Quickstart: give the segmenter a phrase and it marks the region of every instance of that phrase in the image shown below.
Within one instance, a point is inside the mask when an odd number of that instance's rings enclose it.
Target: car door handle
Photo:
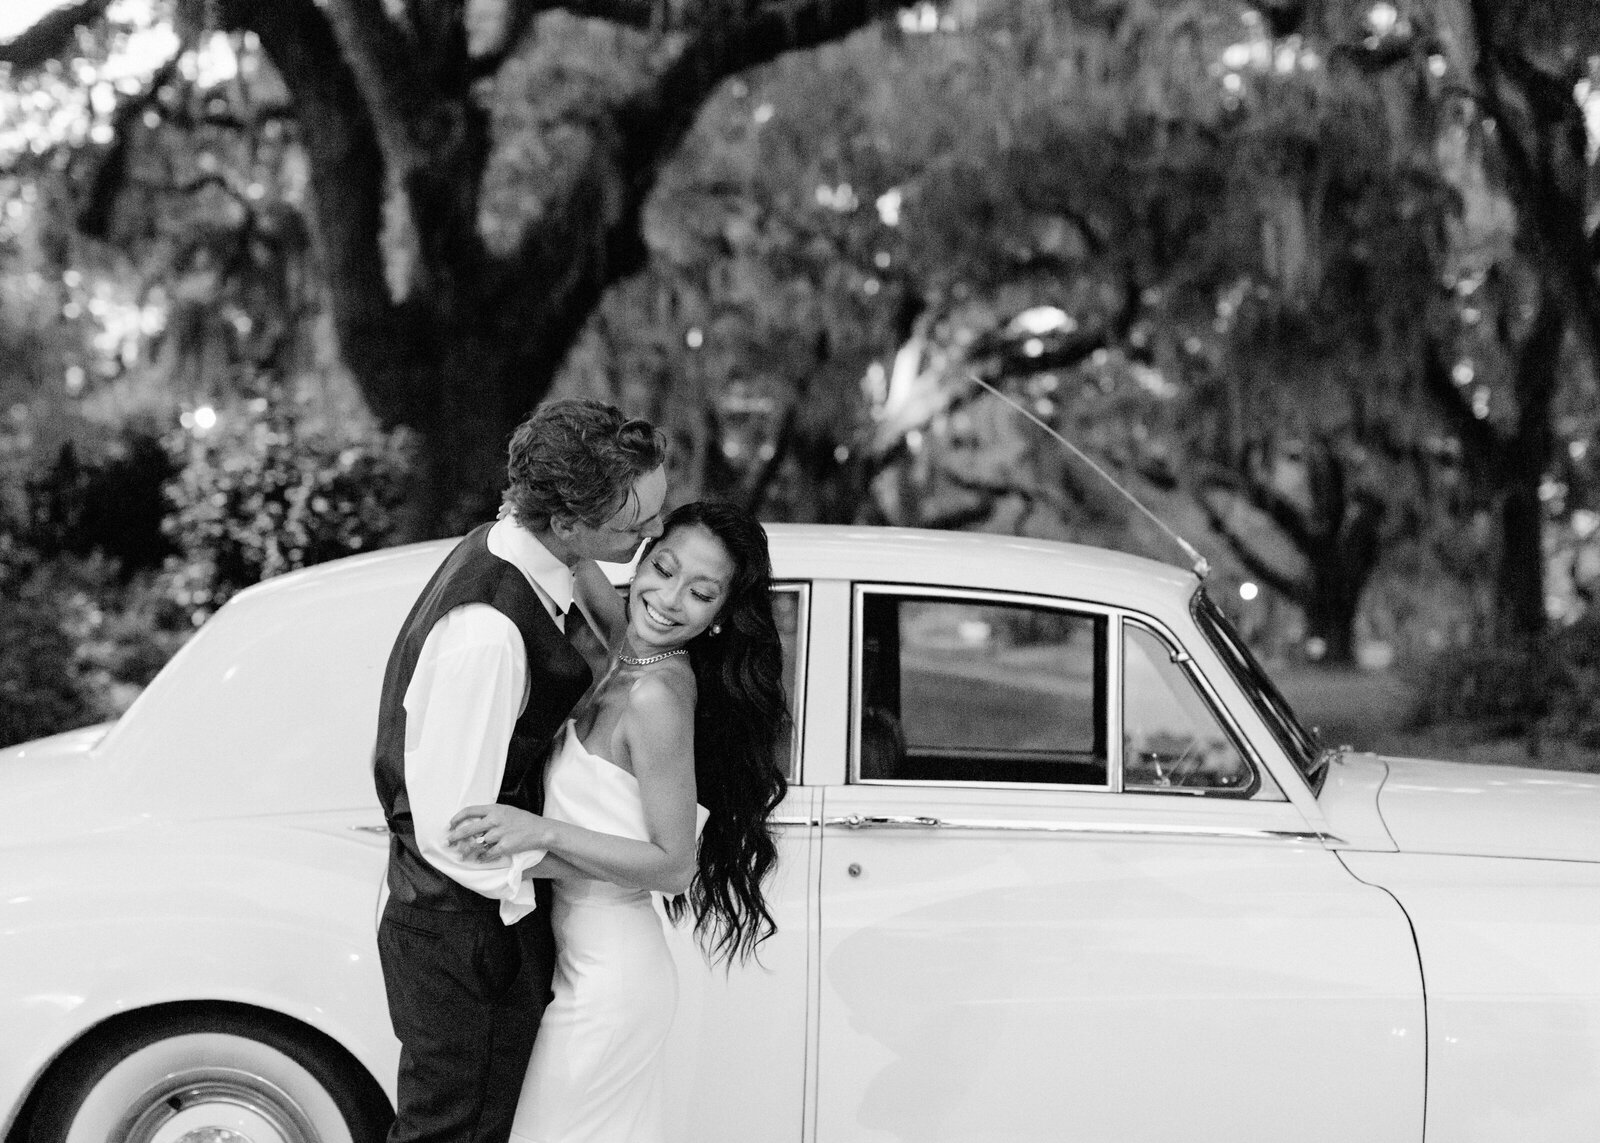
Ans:
[[[885,816],[850,814],[839,817],[826,818],[824,825],[839,826],[852,829],[873,828],[918,829],[935,829],[946,825],[941,819],[928,816]]]

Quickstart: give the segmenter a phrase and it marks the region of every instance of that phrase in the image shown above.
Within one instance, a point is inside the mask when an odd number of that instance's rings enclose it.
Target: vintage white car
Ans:
[[[675,1139],[701,1141],[994,1141],[1349,1143],[1591,1143],[1600,1137],[1600,778],[1319,751],[1190,572],[1103,550],[987,536],[777,525],[771,529],[796,726],[775,896],[781,928],[756,967],[709,971],[685,932],[673,936],[684,983],[672,1057]],[[0,1131],[9,1143],[374,1143],[388,1119],[397,1059],[375,955],[375,910],[387,845],[368,766],[385,653],[410,602],[449,544],[395,549],[282,577],[239,595],[194,637],[120,722],[0,751]]]

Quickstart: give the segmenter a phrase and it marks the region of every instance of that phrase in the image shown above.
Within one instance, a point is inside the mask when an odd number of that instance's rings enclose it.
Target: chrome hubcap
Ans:
[[[285,1091],[259,1076],[233,1069],[208,1068],[187,1070],[164,1078],[132,1103],[127,1117],[111,1137],[131,1143],[319,1143],[319,1135],[300,1106]]]

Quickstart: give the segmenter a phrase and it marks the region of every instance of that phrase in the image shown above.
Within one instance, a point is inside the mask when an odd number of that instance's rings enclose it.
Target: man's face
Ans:
[[[577,555],[604,562],[628,562],[643,541],[661,535],[662,510],[668,488],[664,465],[637,478],[623,502],[613,516],[597,527],[580,522],[573,525],[568,544]]]

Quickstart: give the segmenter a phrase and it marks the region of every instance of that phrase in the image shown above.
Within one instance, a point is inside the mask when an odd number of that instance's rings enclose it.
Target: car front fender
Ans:
[[[226,1001],[280,1013],[329,1036],[343,1047],[393,1099],[398,1050],[389,1025],[375,938],[375,910],[386,854],[384,839],[364,823],[373,810],[261,819],[163,824],[65,839],[58,853],[14,850],[7,854],[4,925],[0,930],[0,1027],[6,1028],[6,1051],[0,1054],[0,1124],[9,1125],[33,1084],[59,1054],[113,1016],[180,1001]]]

